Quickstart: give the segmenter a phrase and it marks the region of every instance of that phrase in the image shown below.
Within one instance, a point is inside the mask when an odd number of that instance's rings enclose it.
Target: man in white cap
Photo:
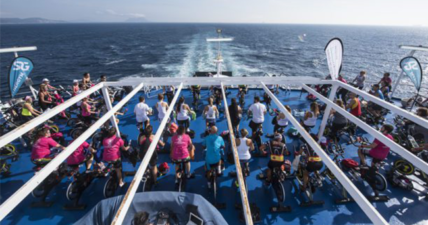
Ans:
[[[49,84],[50,83],[49,79],[45,78],[42,80],[42,83],[46,85],[47,86],[49,91],[54,91],[58,89],[54,87]]]

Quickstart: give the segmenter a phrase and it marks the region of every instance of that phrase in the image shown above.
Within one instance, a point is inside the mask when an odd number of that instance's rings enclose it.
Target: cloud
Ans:
[[[120,13],[115,11],[111,9],[107,9],[102,11],[98,11],[95,13],[100,14],[106,14],[121,17],[126,17],[141,18],[145,18],[146,16],[144,14],[140,13]]]

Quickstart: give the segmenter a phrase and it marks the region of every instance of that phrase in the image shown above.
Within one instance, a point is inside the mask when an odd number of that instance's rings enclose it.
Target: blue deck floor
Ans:
[[[344,205],[337,205],[333,202],[338,196],[332,185],[326,182],[322,188],[315,193],[316,200],[324,200],[325,205],[300,208],[301,195],[293,189],[290,181],[285,181],[286,195],[286,205],[292,206],[292,212],[276,214],[269,212],[269,207],[275,204],[275,197],[271,189],[264,187],[256,177],[260,172],[259,168],[266,169],[268,158],[253,158],[250,164],[252,174],[247,178],[249,191],[248,195],[250,202],[257,204],[261,211],[262,224],[370,224],[371,222],[355,202]],[[50,193],[49,200],[56,202],[51,208],[43,209],[31,208],[30,204],[37,200],[30,195],[4,219],[1,224],[71,224],[83,216],[96,204],[103,199],[102,190],[106,179],[96,179],[85,192],[81,200],[89,205],[82,211],[66,211],[61,208],[68,202],[65,196],[65,192],[70,180],[65,179]],[[389,187],[385,193],[392,199],[385,203],[374,203],[375,208],[381,213],[384,218],[392,224],[403,224],[428,223],[428,217],[426,213],[428,202],[416,193]],[[202,139],[201,134],[204,130],[205,124],[200,114],[203,108],[202,104],[198,110],[198,116],[196,120],[191,122],[191,128],[197,132],[194,141],[196,148],[196,156],[192,164],[192,171],[196,173],[196,177],[187,184],[187,192],[197,193],[212,201],[212,195],[208,192],[203,168],[204,164],[201,145]],[[31,151],[21,148],[20,159],[12,164],[11,175],[7,177],[2,177],[0,183],[0,202],[2,203],[34,175],[29,157]],[[219,179],[220,186],[218,199],[227,204],[227,208],[220,211],[229,224],[244,224],[239,221],[238,212],[234,207],[235,203],[240,203],[239,194],[233,183],[234,179],[227,176],[230,171],[234,171],[234,165],[226,165],[225,175]],[[120,118],[120,129],[133,140],[137,139],[138,132],[135,126],[135,118],[132,112],[138,98],[143,93],[138,93],[126,106],[130,111]],[[304,93],[301,98],[299,91],[281,92],[277,96],[284,104],[288,104],[293,109],[308,109],[310,102],[306,100]],[[167,175],[161,178],[154,191],[174,191],[174,168]],[[250,90],[246,100],[246,110],[252,102],[253,95],[262,95],[262,90]],[[268,114],[263,125],[265,133],[271,133],[273,128],[271,124],[272,117]],[[346,146],[346,156],[357,160],[356,147]],[[222,113],[217,123],[220,132],[227,129],[227,123]],[[371,190],[364,182],[360,181],[355,183],[363,193],[371,194]],[[169,155],[160,153],[158,162],[170,162]],[[186,97],[186,102],[190,104],[192,97],[188,90],[183,90],[182,95]],[[124,171],[136,170],[126,161],[124,165]],[[290,150],[296,140],[288,137],[287,144]],[[159,122],[155,116],[151,116],[153,126],[158,128]],[[250,130],[248,126],[249,120],[242,120],[241,127]],[[147,103],[152,106],[156,103],[156,98],[148,98]],[[205,105],[208,91],[202,91],[202,99]],[[128,184],[116,194],[125,194]],[[391,154],[386,168],[397,155]],[[236,97],[236,90],[232,90],[232,94],[228,97]],[[130,182],[133,177],[127,177],[125,181]],[[311,131],[317,133],[318,126]],[[293,157],[289,155],[288,159],[292,161]],[[64,124],[60,124],[60,128],[64,128]]]

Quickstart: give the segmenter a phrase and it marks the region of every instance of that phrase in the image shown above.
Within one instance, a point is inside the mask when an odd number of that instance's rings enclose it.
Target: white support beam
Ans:
[[[310,146],[322,159],[325,164],[349,193],[364,212],[375,225],[381,224],[385,225],[389,223],[386,221],[366,198],[341,170],[321,148],[318,144],[300,124],[285,108],[281,102],[273,95],[263,82],[261,82],[262,86],[266,93],[270,96],[282,113],[284,113],[287,118],[293,125],[307,142]]]
[[[0,49],[0,53],[15,53],[23,51],[36,51],[37,49],[37,47],[35,46],[32,46],[28,47],[18,47],[8,48],[4,48]]]
[[[382,107],[390,110],[394,113],[398,115],[402,116],[424,127],[428,127],[428,120],[422,118],[414,114],[394,105],[388,102],[378,98],[366,92],[360,90],[342,82],[338,81],[329,81],[330,84],[336,84],[343,88],[344,88],[362,97],[367,100],[375,103]]]
[[[76,96],[59,105],[35,118],[20,126],[4,135],[0,137],[0,148],[4,146],[38,126],[51,118],[61,112],[80,101],[84,98],[98,90],[103,87],[103,82],[96,85]]]
[[[67,147],[49,163],[41,170],[28,181],[17,191],[3,203],[0,207],[0,221],[4,219],[21,201],[25,199],[28,194],[29,194],[47,177],[77,149],[81,144],[85,141],[97,130],[126,103],[143,87],[143,84],[140,84],[114,107],[98,120],[81,135]]]
[[[301,84],[303,88],[314,95],[322,101],[331,106],[337,112],[345,116],[349,120],[378,140],[389,147],[393,151],[397,153],[417,167],[426,173],[428,173],[428,164],[418,157],[404,148],[385,136],[383,134],[367,124],[351,114],[347,111],[326,98],[311,88],[304,84]]]
[[[123,222],[137,190],[140,183],[147,168],[149,162],[158,143],[169,118],[174,108],[176,102],[183,87],[183,83],[181,82],[168,110],[157,131],[154,138],[151,143],[146,153],[144,158],[141,163],[129,187],[115,216],[113,220],[112,225],[121,225]]]
[[[428,47],[420,45],[419,46],[407,45],[400,45],[399,47],[402,49],[404,49],[416,51],[428,51]]]
[[[107,87],[103,87],[102,90],[103,95],[106,106],[108,110],[108,111],[112,110],[112,102],[111,102],[109,93],[107,89]],[[119,126],[118,126],[115,115],[113,115],[110,119],[111,124],[116,128],[117,132],[117,136],[120,137],[121,137],[120,132]]]
[[[327,105],[326,109],[325,110],[321,124],[319,130],[318,137],[319,141],[323,135],[325,128],[327,124],[328,119],[330,115],[331,110],[331,106]],[[336,95],[336,94],[338,87],[336,84],[333,84],[331,89],[330,91],[329,100],[333,101]]]
[[[249,202],[248,197],[248,192],[247,192],[245,183],[239,158],[237,150],[237,148],[235,140],[235,135],[233,129],[232,123],[230,118],[230,114],[228,108],[227,98],[225,92],[223,83],[221,83],[223,99],[224,101],[225,114],[226,116],[229,129],[229,134],[232,147],[233,157],[234,155],[234,160],[236,168],[237,178],[239,185],[241,198],[245,221],[247,225],[252,225],[253,223],[251,211]]]

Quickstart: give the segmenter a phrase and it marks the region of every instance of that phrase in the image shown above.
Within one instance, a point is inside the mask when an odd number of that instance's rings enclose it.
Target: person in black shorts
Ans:
[[[303,187],[301,187],[301,191],[305,191],[308,183],[309,178],[309,174],[313,172],[318,173],[318,171],[322,169],[323,165],[323,163],[321,159],[309,145],[308,143],[304,143],[301,147],[297,155],[301,155],[298,171],[303,174]],[[311,132],[311,136],[315,141],[319,141],[316,135],[312,133]]]
[[[276,168],[280,167],[284,164],[285,160],[284,155],[288,155],[289,153],[285,144],[283,143],[281,134],[274,134],[274,139],[269,141],[266,145],[262,145],[264,149],[268,149],[270,153],[270,159],[268,163],[268,168],[266,172],[266,176],[265,185],[268,186],[270,185],[272,177],[272,171]]]
[[[236,136],[237,135],[239,134],[239,126],[242,116],[242,109],[237,103],[236,99],[232,97],[231,104],[228,108],[233,130]]]
[[[139,141],[137,142],[140,144],[139,159],[143,159],[147,152],[154,138],[154,136],[152,133],[154,128],[150,125],[148,125],[144,131],[144,135],[140,137]],[[163,141],[159,140],[156,147],[155,151],[153,153],[149,162],[149,165],[152,170],[152,176],[155,182],[157,179],[157,175],[158,171],[157,166],[158,155],[157,151],[158,151],[166,145]]]

